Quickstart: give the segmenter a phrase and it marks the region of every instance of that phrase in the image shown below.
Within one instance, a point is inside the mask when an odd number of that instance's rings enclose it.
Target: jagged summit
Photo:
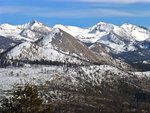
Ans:
[[[39,26],[42,24],[36,20],[32,20],[26,24],[23,25],[24,29],[31,29],[33,25],[34,27],[35,23],[38,27]]]
[[[133,25],[131,24],[126,23],[120,26],[120,27],[126,30],[128,30],[132,31],[138,27],[138,26]]]
[[[29,29],[33,30],[37,28],[42,28],[43,27],[44,28],[49,26],[46,26],[46,25],[42,23],[37,21],[38,20],[31,20],[31,21],[27,23],[20,26],[21,27],[24,29]]]
[[[34,19],[30,21],[31,24],[38,23],[40,23],[36,20]]]
[[[53,39],[54,37],[55,39],[55,37],[59,32],[60,34],[60,29],[58,28],[54,28],[50,33],[43,38],[38,41],[37,42],[39,46],[51,47],[51,43]]]
[[[101,32],[106,31],[106,32],[110,32],[114,29],[115,25],[111,24],[108,24],[103,22],[99,22],[99,23],[95,25],[91,28],[90,33],[96,33],[97,31]]]
[[[133,37],[135,38],[135,40],[139,41],[143,41],[149,38],[150,38],[150,31],[144,28],[130,24],[124,24],[120,27],[124,29],[122,30],[124,30]]]
[[[2,42],[1,40],[0,45],[0,51],[3,51],[7,49],[13,45],[18,44],[21,42],[28,41],[32,41],[32,42],[41,38],[46,35],[50,32],[52,28],[48,26],[44,25],[46,24],[41,23],[36,20],[33,20],[25,24],[21,25],[17,25],[3,24],[0,25],[0,34]],[[2,43],[6,41],[4,40],[9,40],[9,44],[7,45],[4,43]],[[3,40],[2,38],[3,36]]]

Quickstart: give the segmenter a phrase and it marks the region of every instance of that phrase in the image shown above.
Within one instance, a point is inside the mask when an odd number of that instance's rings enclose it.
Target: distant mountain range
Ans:
[[[68,62],[68,61],[72,62],[77,63],[77,59],[85,62],[99,63],[103,63],[110,64],[111,59],[117,58],[135,66],[144,70],[148,70],[150,62],[150,54],[149,56],[150,48],[150,30],[147,28],[141,26],[137,26],[129,24],[124,24],[121,26],[116,26],[112,24],[108,24],[103,22],[97,24],[92,27],[86,29],[73,26],[56,25],[52,27],[46,26],[46,25],[35,20],[23,25],[18,25],[0,24],[0,39],[1,41],[0,48],[3,58],[6,56],[14,60],[25,60],[34,61],[45,60],[52,61],[58,59],[62,62]],[[56,55],[55,58],[50,57],[49,58],[50,54]],[[75,58],[76,60],[73,61],[71,57]],[[51,50],[51,53],[46,52]],[[114,60],[111,64],[114,65]],[[9,47],[9,51],[7,50]],[[117,64],[119,63],[115,63],[115,65]]]
[[[150,72],[139,72],[138,68],[143,71],[150,70],[150,29],[140,26],[136,26],[128,24],[124,24],[121,26],[117,26],[101,22],[91,27],[86,29],[73,26],[56,25],[52,27],[46,25],[35,20],[23,25],[17,25],[1,24],[0,27],[0,101],[5,96],[10,96],[17,86],[23,86],[28,83],[38,86],[40,94],[44,96],[44,101],[53,104],[55,113],[122,113],[149,113],[150,109]]]

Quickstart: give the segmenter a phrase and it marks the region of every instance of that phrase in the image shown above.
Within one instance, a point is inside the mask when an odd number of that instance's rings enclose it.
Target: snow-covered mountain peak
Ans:
[[[128,30],[132,31],[136,29],[137,27],[137,26],[130,24],[126,24],[128,23],[124,24],[120,27],[126,30]]]
[[[92,27],[91,28],[90,33],[103,32],[110,32],[114,29],[115,25],[111,24],[108,24],[103,22],[99,22],[99,23],[95,25]]]
[[[40,23],[38,21],[33,19],[34,20],[30,21],[31,24],[38,23]]]
[[[55,24],[57,25],[53,26],[53,29],[57,29],[55,28],[60,29],[61,29],[66,32],[70,34],[72,34],[70,28],[69,30],[66,26],[59,24]]]
[[[60,24],[55,25],[53,28],[57,28],[61,29],[66,32],[77,38],[81,35],[84,34],[84,35],[88,33],[89,31],[89,29],[84,29],[79,27],[73,26],[64,26]]]
[[[140,31],[138,32],[142,32],[143,30],[143,32],[148,30],[148,29],[142,26],[138,26],[130,24],[124,24],[120,27],[129,32],[131,32],[135,30]]]
[[[97,25],[104,25],[109,24],[101,21],[96,24]]]
[[[18,34],[26,38],[28,38],[34,40],[34,41],[43,37],[47,35],[52,29],[51,27],[47,26],[44,24],[35,20],[32,20],[32,21],[26,24],[18,26],[23,29],[22,30],[22,31]]]
[[[54,28],[61,28],[59,29],[63,28],[61,29],[67,28],[65,26],[60,24],[56,24],[56,25],[52,27]]]
[[[19,44],[21,42],[28,41],[32,41],[32,42],[37,40],[40,39],[48,34],[52,29],[51,27],[47,26],[46,25],[35,20],[32,20],[32,21],[22,25],[11,25],[6,23],[2,24],[0,24],[0,52],[5,50],[15,44]],[[8,43],[10,44],[6,44],[6,42]]]
[[[45,27],[47,26],[42,23],[37,21],[37,20],[33,20],[29,22],[26,24],[20,26],[25,29],[29,29],[33,30],[37,28]]]
[[[40,46],[51,47],[51,43],[53,38],[55,38],[56,34],[61,33],[59,28],[54,28],[50,33],[40,40],[39,41],[38,43]]]
[[[129,34],[133,37],[135,38],[135,40],[139,41],[143,41],[149,38],[150,38],[150,31],[145,29],[141,27],[136,26],[131,24],[124,24],[120,27],[122,28]]]
[[[36,26],[40,26],[41,23],[35,20],[30,21],[29,23],[27,23],[29,28],[32,29],[32,27],[36,25]]]
[[[8,24],[9,23],[3,23],[5,24],[0,24],[0,30],[13,30],[17,29],[17,26]]]
[[[5,30],[9,29],[7,30],[12,29],[22,29],[20,30],[25,29],[29,29],[33,26],[36,25],[40,24],[38,25],[43,25],[43,24],[35,20],[33,20],[27,23],[28,24],[18,25],[11,25],[7,23],[1,24],[0,25],[0,29],[7,29]]]

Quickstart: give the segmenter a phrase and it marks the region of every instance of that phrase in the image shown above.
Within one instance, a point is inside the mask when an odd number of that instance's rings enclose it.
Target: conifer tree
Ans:
[[[40,98],[38,94],[38,90],[37,86],[35,86],[27,84],[24,88],[22,87],[18,87],[16,91],[13,92],[13,96],[8,98],[4,98],[2,101],[2,113],[51,113],[52,109],[52,105],[50,104],[43,104],[43,101],[41,97]]]

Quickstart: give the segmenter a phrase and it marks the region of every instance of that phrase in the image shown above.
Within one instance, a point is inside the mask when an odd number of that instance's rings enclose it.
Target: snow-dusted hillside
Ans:
[[[121,111],[117,109],[123,104],[122,103],[129,102],[129,106],[136,107],[136,105],[132,105],[130,104],[136,102],[136,98],[138,94],[142,94],[143,96],[138,98],[140,100],[146,94],[150,94],[148,92],[150,88],[149,84],[150,82],[150,78],[143,73],[137,73],[137,74],[130,72],[125,72],[114,67],[107,65],[96,66],[95,64],[90,66],[69,67],[63,66],[36,66],[20,68],[16,68],[12,67],[8,68],[0,68],[0,101],[4,97],[9,97],[12,93],[18,86],[23,86],[27,83],[33,84],[38,86],[40,92],[43,96],[44,101],[50,103],[54,105],[62,105],[66,106],[73,105],[69,108],[74,109],[87,110],[87,107],[95,110],[99,108],[99,106],[103,106],[102,108],[100,107],[100,111],[105,110],[107,111],[109,105],[112,106],[117,106],[116,111]],[[144,101],[138,101],[139,105],[138,106],[142,104],[147,103]],[[93,113],[96,111],[92,112],[88,112],[89,113]],[[87,112],[79,112],[82,113],[87,113]],[[74,106],[78,106],[75,109]],[[67,109],[68,112],[71,109]],[[99,112],[101,113],[106,113],[105,112]],[[72,113],[77,113],[76,111]],[[121,105],[120,106],[120,101],[121,101]],[[114,110],[114,107],[111,109]],[[127,99],[131,100],[131,102]],[[62,107],[59,108],[62,109]],[[146,110],[145,106],[144,107]]]
[[[139,71],[136,76],[134,73],[125,72],[114,67],[107,65],[95,66],[97,65],[92,65],[90,66],[83,66],[75,67],[57,66],[36,66],[20,68],[16,67],[1,68],[0,71],[0,98],[9,93],[6,91],[12,92],[14,87],[15,88],[19,85],[23,85],[27,83],[33,84],[36,85],[49,86],[50,84],[61,88],[65,90],[67,87],[69,91],[70,90],[76,90],[76,91],[85,89],[85,90],[89,88],[90,86],[93,91],[95,91],[94,87],[101,87],[102,83],[108,83],[113,84],[114,81],[120,80],[124,80],[133,84],[137,85],[141,84],[140,88],[141,87],[142,87],[146,89],[147,87],[136,81],[140,80],[144,79],[143,80],[147,79],[147,81],[149,80],[148,76],[143,73],[139,73]],[[101,92],[100,89],[99,92]]]
[[[1,54],[1,66],[13,65],[18,66],[19,66],[25,63],[34,64],[45,64],[53,65],[51,64],[60,65],[64,64],[81,65],[87,65],[96,64],[100,65],[101,64],[105,65],[105,64],[117,67],[120,69],[127,70],[133,70],[133,68],[129,65],[128,64],[121,61],[113,58],[109,55],[107,53],[102,47],[97,44],[97,46],[93,45],[89,48],[86,45],[79,41],[74,37],[59,28],[53,28],[53,30],[49,32],[49,34],[42,38],[34,42],[29,42],[27,41],[20,44],[12,48]]]
[[[39,62],[44,64],[44,62],[42,61],[49,62],[58,62],[67,64],[68,63],[82,65],[80,64],[92,63],[97,62],[95,63],[100,63],[100,61],[96,55],[87,47],[79,41],[67,33],[57,28],[54,28],[49,34],[44,37],[40,39],[35,42],[24,42],[3,53],[2,55],[1,62],[9,64],[8,63],[8,62],[14,64],[12,63],[16,61],[21,62],[19,61],[28,62]]]

